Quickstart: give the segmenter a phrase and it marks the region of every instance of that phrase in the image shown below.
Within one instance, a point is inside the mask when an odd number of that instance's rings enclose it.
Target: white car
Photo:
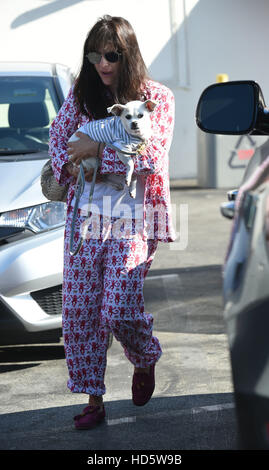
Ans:
[[[31,63],[16,63],[0,63],[0,343],[7,342],[19,333],[22,340],[42,332],[46,336],[61,336],[62,279],[63,259],[63,236],[66,208],[64,203],[48,201],[41,192],[40,175],[42,167],[48,158],[48,150],[49,128],[70,88],[73,78],[68,67],[57,64]]]

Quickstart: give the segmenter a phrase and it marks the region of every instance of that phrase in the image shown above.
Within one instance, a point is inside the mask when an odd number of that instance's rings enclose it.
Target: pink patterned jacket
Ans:
[[[172,142],[174,123],[174,97],[170,89],[161,84],[154,81],[148,80],[144,89],[145,99],[152,99],[158,103],[151,115],[153,132],[146,148],[139,156],[135,157],[135,173],[145,175],[145,194],[144,198],[145,220],[144,237],[166,242],[173,242],[176,237],[172,222],[172,215],[169,184],[169,168],[168,153]],[[69,175],[63,165],[68,162],[67,147],[67,141],[79,127],[87,122],[87,117],[81,114],[77,105],[71,88],[68,95],[50,129],[49,153],[52,159],[52,165],[55,177],[60,184],[70,183],[68,193],[67,204],[69,205],[74,195],[75,179]],[[125,167],[119,159],[115,151],[106,146],[103,153],[100,171],[101,174],[112,173],[125,174]]]

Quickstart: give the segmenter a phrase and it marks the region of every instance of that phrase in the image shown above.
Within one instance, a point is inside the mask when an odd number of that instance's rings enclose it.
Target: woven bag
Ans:
[[[51,160],[48,160],[43,167],[41,171],[40,182],[43,195],[50,201],[57,201],[66,202],[68,189],[68,184],[63,186],[58,183],[54,175],[52,168]]]

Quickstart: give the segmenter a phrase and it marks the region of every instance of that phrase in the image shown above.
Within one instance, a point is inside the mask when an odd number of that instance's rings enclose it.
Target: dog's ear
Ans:
[[[153,111],[157,104],[156,102],[149,99],[150,100],[146,100],[144,103],[145,106],[148,111],[151,112]]]
[[[121,104],[114,104],[114,105],[108,108],[107,109],[108,113],[115,114],[113,115],[120,116],[122,112],[125,108],[125,106]]]

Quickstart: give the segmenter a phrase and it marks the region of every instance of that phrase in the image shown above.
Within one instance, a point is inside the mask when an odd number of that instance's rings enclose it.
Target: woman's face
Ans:
[[[119,72],[120,65],[120,61],[115,62],[113,63],[106,60],[104,54],[108,52],[115,52],[115,48],[111,44],[96,51],[103,55],[99,64],[95,64],[94,66],[103,83],[111,89],[111,91],[115,91],[117,87]]]

